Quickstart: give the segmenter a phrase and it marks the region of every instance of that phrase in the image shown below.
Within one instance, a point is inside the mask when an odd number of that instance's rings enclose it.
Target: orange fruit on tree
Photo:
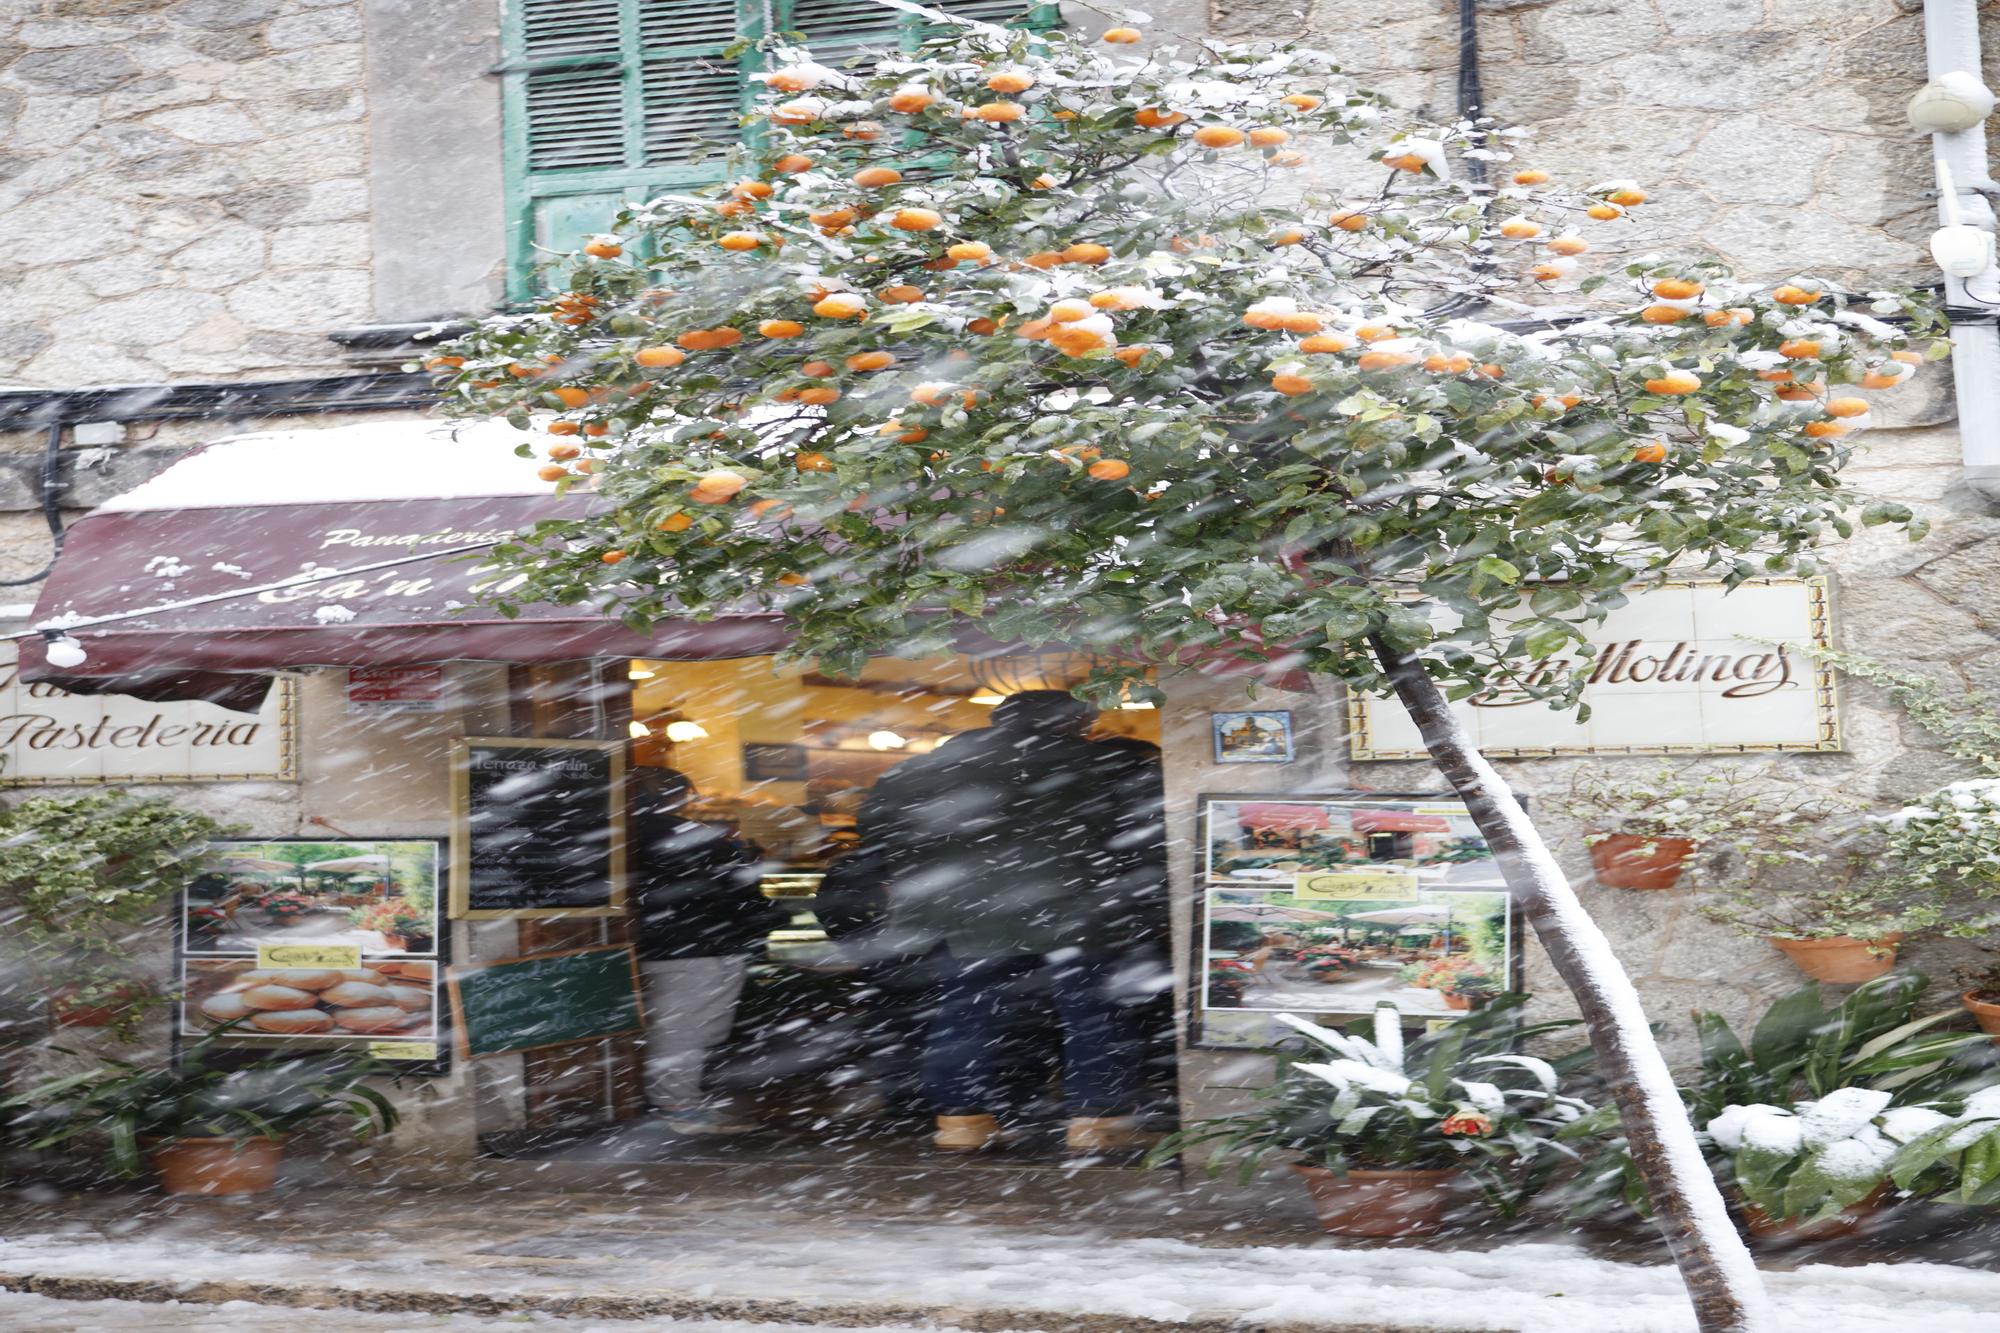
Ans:
[[[1280,313],[1275,327],[1283,331],[1302,334],[1318,334],[1324,327],[1324,316],[1316,312],[1297,311]]]
[[[1152,129],[1167,128],[1189,119],[1184,113],[1151,106],[1138,109],[1134,116],[1135,121],[1140,127]]]
[[[1693,393],[1701,388],[1702,382],[1699,377],[1689,372],[1680,370],[1671,370],[1660,376],[1644,380],[1644,387],[1648,393],[1664,396],[1679,396]]]
[[[747,179],[736,182],[731,185],[731,193],[739,198],[758,199],[769,198],[774,192],[774,186],[761,180]]]
[[[1273,375],[1270,386],[1279,393],[1289,396],[1300,396],[1313,392],[1315,387],[1312,380],[1304,376],[1287,372],[1281,372]]]
[[[1644,203],[1648,197],[1644,191],[1636,187],[1626,186],[1608,193],[1605,197],[1607,201],[1622,208],[1627,208]]]
[[[573,475],[568,468],[553,463],[544,465],[537,470],[537,475],[541,480],[551,482]]]
[[[723,249],[735,252],[744,252],[756,249],[764,243],[765,237],[759,233],[743,232],[729,232],[718,238],[717,243]]]
[[[1668,454],[1667,446],[1663,442],[1650,441],[1639,444],[1634,448],[1631,457],[1634,462],[1653,464],[1665,461]]]
[[[768,339],[786,339],[798,336],[804,332],[804,326],[797,321],[782,319],[768,319],[760,322],[757,327],[758,334]]]
[[[1807,338],[1791,338],[1783,341],[1778,349],[1781,355],[1791,359],[1812,359],[1820,356],[1823,346],[1818,340]]]
[[[1598,220],[1612,220],[1623,216],[1625,210],[1616,204],[1605,202],[1599,202],[1586,208],[1585,212],[1588,217]]]
[[[715,210],[720,216],[733,217],[751,214],[756,210],[754,201],[741,198],[731,198],[718,202],[715,206]]]
[[[790,153],[780,156],[773,164],[773,169],[782,174],[798,174],[810,169],[814,164],[815,159],[804,154]]]
[[[927,91],[920,89],[904,89],[893,94],[889,100],[890,110],[904,114],[914,114],[922,111],[935,103],[937,99]]]
[[[875,166],[861,169],[851,176],[852,183],[864,188],[879,188],[899,183],[903,178],[902,173],[894,168]]]
[[[600,258],[614,258],[622,255],[622,245],[613,238],[596,238],[586,243],[583,248],[586,254]]]
[[[1345,231],[1357,232],[1365,228],[1368,224],[1369,219],[1367,214],[1359,211],[1348,210],[1334,213],[1329,220],[1332,226]]]
[[[1351,339],[1339,333],[1321,333],[1302,339],[1299,345],[1300,350],[1307,353],[1320,354],[1336,353],[1348,350],[1355,345]]]
[[[613,565],[623,562],[627,557],[627,552],[615,549],[603,552],[599,558],[601,562],[607,565]]]
[[[1106,289],[1092,294],[1088,299],[1089,305],[1099,310],[1126,311],[1137,309],[1145,306],[1149,293],[1143,288],[1126,286]]]
[[[1837,418],[1849,418],[1864,415],[1871,409],[1866,399],[1850,396],[1831,398],[1824,406],[1824,410],[1829,416]]]
[[[854,209],[845,207],[811,212],[808,216],[809,220],[821,228],[836,228],[848,225],[854,222],[858,215]]]
[[[1791,381],[1794,377],[1792,371],[1787,368],[1778,367],[1759,370],[1755,372],[1755,377],[1761,381],[1782,383]]]
[[[977,335],[987,336],[997,333],[1001,326],[996,320],[988,317],[979,317],[971,320],[966,324],[967,331]]]
[[[1687,318],[1695,312],[1684,306],[1661,303],[1647,306],[1640,313],[1640,317],[1643,322],[1659,325],[1675,323]]]
[[[609,435],[611,428],[610,424],[606,422],[594,422],[584,425],[582,432],[585,436],[598,437]]]
[[[1512,176],[1512,181],[1516,184],[1527,186],[1545,184],[1551,179],[1550,173],[1544,170],[1529,168],[1516,171]]]
[[[1198,144],[1213,149],[1229,148],[1241,145],[1246,137],[1243,131],[1231,126],[1221,125],[1205,125],[1196,130],[1193,137]]]
[[[800,368],[800,375],[810,378],[823,378],[835,374],[835,368],[830,362],[815,359],[803,363]]]
[[[993,91],[1005,94],[1014,94],[1023,92],[1034,86],[1036,80],[1032,74],[1024,70],[1002,70],[992,74],[985,81],[986,87]]]
[[[946,251],[946,257],[959,262],[983,262],[992,258],[992,251],[990,245],[980,241],[962,241],[949,246]]]
[[[1122,460],[1113,458],[1101,458],[1087,466],[1087,475],[1098,480],[1111,481],[1122,480],[1130,475],[1130,466]]]
[[[755,502],[749,506],[749,512],[755,517],[760,518],[771,517],[780,521],[791,517],[793,513],[792,509],[781,501],[774,499],[764,499]]]
[[[1895,387],[1901,384],[1904,376],[1877,371],[1868,371],[1862,377],[1860,383],[1862,387],[1872,389],[1885,389]]]
[[[878,123],[871,121],[857,121],[843,127],[842,132],[845,137],[861,142],[872,142],[880,138],[884,128]]]
[[[865,298],[855,293],[833,291],[811,306],[814,313],[823,317],[844,319],[862,316],[867,308]]]
[[[678,366],[686,360],[685,352],[678,347],[666,346],[652,346],[639,349],[634,355],[635,362],[642,367],[657,368]]]
[[[1127,346],[1118,348],[1113,354],[1114,358],[1129,368],[1135,368],[1146,354],[1147,348]]]
[[[767,86],[776,91],[797,93],[807,91],[818,86],[821,76],[812,70],[787,68],[771,72],[765,79]]]
[[[910,391],[910,397],[913,402],[925,406],[941,406],[954,390],[951,385],[935,382],[925,382],[914,386]]]
[[[812,580],[808,575],[795,571],[788,571],[779,575],[776,580],[779,585],[791,587],[810,585]]]
[[[1926,359],[1923,353],[1913,350],[1899,349],[1891,351],[1889,355],[1891,360],[1903,364],[1914,366],[1922,365]]]
[[[1139,42],[1143,35],[1137,28],[1126,26],[1118,26],[1106,30],[1101,37],[1102,41],[1112,44],[1133,44]]]
[[[559,386],[551,390],[555,397],[567,408],[580,408],[590,401],[590,394],[586,390],[573,386]]]
[[[841,390],[832,386],[813,386],[799,390],[797,401],[809,405],[828,405],[838,400],[842,395]]]
[[[1321,106],[1323,101],[1320,97],[1309,94],[1293,93],[1279,99],[1280,104],[1296,111],[1304,112],[1314,110]]]
[[[1414,173],[1422,173],[1428,165],[1428,161],[1424,156],[1414,153],[1392,153],[1384,154],[1381,160],[1382,164],[1393,169]]]
[[[564,441],[551,446],[548,451],[548,457],[558,461],[566,461],[579,457],[582,452],[582,447],[574,442]]]
[[[1652,282],[1650,289],[1654,295],[1664,300],[1688,300],[1699,296],[1704,290],[1703,284],[1691,280],[1678,278],[1665,278]]]
[[[1462,354],[1435,353],[1423,359],[1423,369],[1435,373],[1458,374],[1471,370],[1472,363],[1469,357]]]
[[[1022,262],[1031,267],[1042,270],[1051,269],[1065,262],[1062,252],[1044,251],[1027,255]]]
[[[925,294],[920,288],[906,284],[897,284],[880,289],[877,297],[887,303],[916,303],[925,300]]]
[[[851,371],[862,373],[874,372],[895,365],[895,356],[887,351],[874,350],[856,353],[846,358],[845,365]]]
[[[895,229],[915,232],[932,230],[942,224],[942,216],[933,209],[917,207],[899,208],[891,217],[888,225]]]
[[[1021,120],[1025,114],[1025,109],[1021,104],[1003,101],[980,104],[973,112],[975,118],[988,123],[1006,123]]]
[[[1725,327],[1749,324],[1754,316],[1750,310],[1742,308],[1729,308],[1706,312],[1703,317],[1704,323],[1710,327]]]
[[[1590,244],[1582,238],[1573,236],[1559,236],[1551,238],[1545,244],[1550,253],[1560,256],[1569,257],[1587,252]]]
[[[1305,232],[1296,228],[1286,228],[1271,234],[1270,243],[1275,246],[1286,246],[1300,244],[1305,238]]]
[[[809,451],[799,453],[794,460],[795,468],[801,472],[825,472],[833,470],[833,464],[829,457],[823,453]]]
[[[1247,134],[1248,142],[1254,147],[1278,147],[1286,143],[1290,137],[1289,132],[1280,128],[1267,126],[1254,128]]]
[[[694,524],[692,516],[684,512],[677,512],[664,516],[654,525],[657,530],[672,532],[685,531]]]
[[[579,432],[580,426],[575,421],[559,420],[551,421],[545,428],[548,434],[558,436],[573,436]]]
[[[1061,252],[1062,262],[1068,263],[1096,265],[1108,261],[1111,256],[1110,250],[1101,244],[1086,242],[1082,242],[1071,245]]]
[[[1358,326],[1354,331],[1356,337],[1365,342],[1370,342],[1388,339],[1395,335],[1395,330],[1387,326],[1372,323]]]
[[[1544,282],[1559,281],[1569,273],[1564,267],[1553,263],[1539,263],[1529,267],[1528,276],[1535,281]]]
[[[1538,394],[1533,397],[1532,404],[1536,409],[1552,409],[1571,410],[1582,402],[1581,394],[1567,392],[1558,394]]]
[[[1816,400],[1823,391],[1818,385],[1791,384],[1775,389],[1775,397],[1781,400],[1795,402]]]
[[[1836,438],[1848,434],[1850,427],[1843,422],[1831,420],[1807,422],[1803,431],[1810,438]]]
[[[1478,368],[1478,373],[1484,377],[1496,380],[1504,378],[1505,372],[1504,368],[1496,363],[1482,363]]]
[[[1816,302],[1820,297],[1821,293],[1793,284],[1783,284],[1773,290],[1772,298],[1779,303],[1790,305],[1807,305]]]
[[[1023,322],[1016,330],[1016,335],[1024,340],[1035,341],[1046,337],[1056,322],[1047,316]]]
[[[1540,225],[1527,219],[1517,217],[1509,219],[1501,224],[1498,230],[1501,235],[1513,239],[1525,239],[1540,235],[1543,229]]]
[[[1093,312],[1090,303],[1086,300],[1071,298],[1055,301],[1049,308],[1048,317],[1056,323],[1069,323],[1079,321],[1089,317]]]
[[[1282,168],[1293,168],[1304,166],[1308,160],[1307,155],[1302,150],[1286,149],[1269,155],[1267,161],[1269,165]]]

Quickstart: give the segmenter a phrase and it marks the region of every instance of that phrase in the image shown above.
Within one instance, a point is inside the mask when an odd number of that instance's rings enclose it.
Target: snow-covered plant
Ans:
[[[1891,1175],[1899,1188],[1940,1196],[1952,1202],[1971,1205],[2000,1205],[2000,1071],[1996,1071],[1992,1084],[1962,1098],[1955,1115],[1932,1109],[1929,1124],[1905,1140],[1891,1164]]]
[[[1697,857],[1730,858],[1733,868],[1821,864],[1832,851],[1822,829],[1829,819],[1859,807],[1835,795],[1808,791],[1770,771],[1734,767],[1703,772],[1665,761],[1647,773],[1588,765],[1575,770],[1568,790],[1549,798],[1553,811],[1583,824],[1586,846],[1620,834],[1652,840],[1673,839],[1690,842]]]
[[[1846,1087],[1789,1107],[1758,1104],[1728,1106],[1705,1126],[1706,1136],[1730,1170],[1732,1180],[1744,1198],[1769,1217],[1808,1222],[1829,1217],[1882,1189],[1889,1181],[1891,1161],[1902,1147],[1936,1124],[1936,1113],[1922,1107],[1891,1109],[1894,1093],[1878,1089]]]
[[[1856,1090],[1881,1095],[1880,1107],[1899,1111],[1947,1103],[1994,1077],[1990,1044],[1983,1035],[1942,1029],[1964,1015],[1957,1007],[1926,1015],[1917,1014],[1929,981],[1914,973],[1888,976],[1862,984],[1829,1007],[1817,983],[1810,983],[1778,999],[1757,1021],[1746,1044],[1719,1013],[1699,1010],[1692,1018],[1701,1043],[1701,1066],[1681,1081],[1680,1092],[1696,1125],[1710,1126],[1736,1107],[1794,1108]],[[1619,1197],[1643,1211],[1646,1203],[1621,1139],[1612,1139],[1596,1154],[1577,1194],[1576,1211],[1590,1213]],[[1725,1176],[1738,1169],[1737,1159],[1711,1136],[1703,1143],[1713,1168]],[[1611,1118],[1601,1115],[1569,1132],[1573,1141],[1613,1131]],[[1892,1125],[1900,1135],[1923,1117],[1899,1117]]]
[[[1887,882],[1933,910],[1940,932],[1965,939],[1989,936],[2000,917],[2000,776],[1983,776],[1950,783],[1879,819],[1882,837],[1893,866]]]
[[[1405,1042],[1399,1013],[1390,1005],[1377,1007],[1370,1036],[1361,1035],[1368,1023],[1343,1033],[1285,1013],[1278,1019],[1306,1038],[1311,1059],[1289,1051],[1278,1080],[1259,1093],[1260,1105],[1248,1112],[1196,1122],[1170,1138],[1155,1154],[1161,1161],[1196,1147],[1210,1149],[1209,1170],[1237,1161],[1245,1181],[1272,1155],[1345,1174],[1349,1169],[1460,1169],[1501,1215],[1511,1215],[1537,1191],[1557,1167],[1577,1157],[1556,1135],[1593,1111],[1579,1095],[1589,1049],[1546,1060],[1519,1053],[1520,1043],[1572,1028],[1573,1022],[1525,1024],[1519,1011],[1526,997],[1510,994],[1442,1031]]]

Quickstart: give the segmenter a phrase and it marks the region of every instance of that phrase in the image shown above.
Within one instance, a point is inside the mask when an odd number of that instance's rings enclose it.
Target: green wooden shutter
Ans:
[[[725,148],[743,137],[741,117],[753,94],[745,75],[761,66],[756,51],[728,61],[721,54],[741,34],[761,34],[766,8],[762,0],[507,0],[503,23],[508,299],[525,302],[535,294],[534,268],[551,254],[575,250],[585,235],[606,230],[623,207],[665,190],[708,184],[723,177]],[[836,66],[866,50],[913,49],[929,29],[919,18],[864,0],[774,0],[769,9],[782,31],[803,31],[819,60]],[[993,22],[1022,21],[1039,29],[1059,21],[1054,5],[1023,12],[1020,0],[931,0],[935,8]]]

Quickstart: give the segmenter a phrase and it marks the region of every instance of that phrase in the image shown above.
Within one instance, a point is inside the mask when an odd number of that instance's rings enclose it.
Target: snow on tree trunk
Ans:
[[[1370,644],[1443,775],[1464,802],[1493,853],[1509,888],[1575,999],[1615,1101],[1659,1226],[1685,1282],[1703,1333],[1765,1333],[1776,1328],[1775,1317],[1753,1261],[1735,1228],[1630,979],[1510,789],[1468,738],[1418,659],[1373,636]]]

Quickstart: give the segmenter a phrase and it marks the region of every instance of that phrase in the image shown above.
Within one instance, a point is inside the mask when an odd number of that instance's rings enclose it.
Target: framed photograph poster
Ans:
[[[1270,1044],[1280,1030],[1271,1016],[1282,1011],[1335,1022],[1369,1015],[1386,1000],[1416,1025],[1452,1021],[1519,983],[1519,939],[1511,901],[1490,852],[1461,802],[1450,795],[1355,793],[1326,795],[1216,795],[1200,797],[1201,846],[1193,1041],[1204,1047],[1254,1047]]]
[[[445,844],[436,838],[380,839],[334,838],[214,841],[180,901],[178,1040],[198,1038],[230,1024],[224,1043],[251,1051],[304,1047],[364,1050],[414,1072],[442,1072],[445,1066],[443,982],[449,944],[439,915]]]

